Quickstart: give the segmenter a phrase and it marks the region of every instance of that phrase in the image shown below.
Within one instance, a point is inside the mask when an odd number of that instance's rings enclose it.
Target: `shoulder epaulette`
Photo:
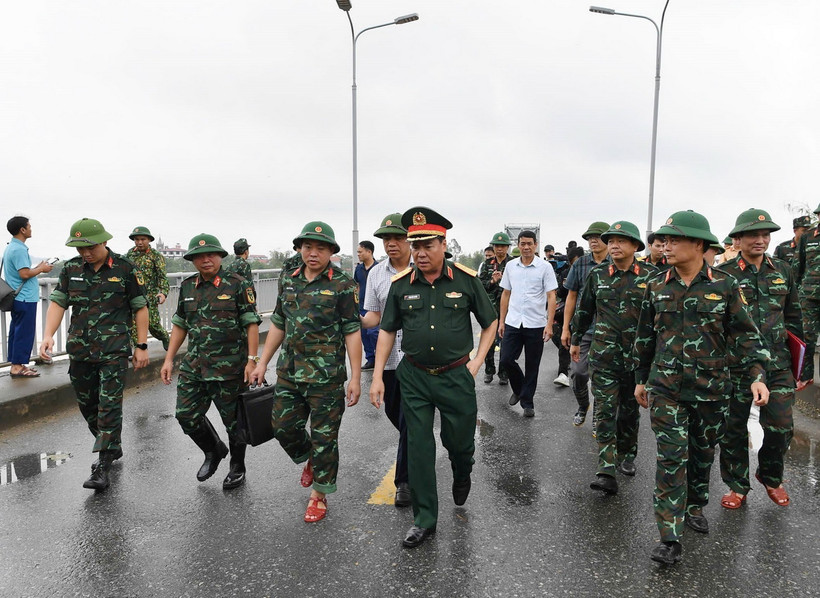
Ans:
[[[391,277],[391,283],[396,281],[402,278],[407,275],[412,271],[412,267],[409,267],[403,270],[404,271],[399,272]]]
[[[453,265],[460,270],[464,272],[473,277],[477,276],[477,271],[474,270],[462,264],[457,262],[453,262]]]

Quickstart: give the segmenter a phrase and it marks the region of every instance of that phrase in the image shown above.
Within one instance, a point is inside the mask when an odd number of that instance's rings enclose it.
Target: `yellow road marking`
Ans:
[[[369,498],[367,504],[394,504],[395,498],[395,486],[393,481],[395,476],[396,464],[394,463],[379,485]]]

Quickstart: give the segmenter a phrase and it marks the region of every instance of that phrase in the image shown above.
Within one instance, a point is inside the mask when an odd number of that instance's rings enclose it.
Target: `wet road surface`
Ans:
[[[597,450],[589,422],[577,429],[570,424],[576,405],[571,389],[554,386],[556,351],[548,343],[542,363],[535,419],[523,419],[520,406],[508,407],[509,387],[478,383],[479,415],[473,489],[464,508],[452,505],[450,464],[439,445],[438,462],[440,511],[437,535],[415,550],[402,549],[399,542],[412,522],[411,510],[394,508],[382,483],[393,467],[397,435],[385,416],[365,399],[345,414],[340,439],[341,461],[337,493],[329,496],[329,514],[324,521],[309,525],[302,520],[309,492],[298,485],[301,468],[288,460],[276,441],[248,450],[248,482],[239,489],[224,493],[220,484],[227,472],[227,459],[213,478],[201,484],[195,478],[202,454],[182,433],[173,416],[175,389],[157,384],[130,389],[125,402],[124,458],[114,464],[110,490],[97,494],[81,487],[92,461],[92,440],[76,408],[3,432],[0,438],[0,597],[97,596],[439,596],[443,597],[524,596],[820,596],[820,467],[816,434],[797,434],[785,466],[792,506],[778,508],[754,481],[746,506],[735,512],[721,508],[718,501],[725,489],[714,466],[711,502],[705,511],[713,531],[705,536],[689,531],[683,540],[683,562],[666,568],[648,560],[658,536],[651,511],[655,447],[646,411],[642,412],[638,473],[633,479],[619,475],[620,494],[609,498],[587,487],[594,478]],[[214,409],[208,415],[226,438]],[[363,386],[366,392],[371,374],[364,373]]]

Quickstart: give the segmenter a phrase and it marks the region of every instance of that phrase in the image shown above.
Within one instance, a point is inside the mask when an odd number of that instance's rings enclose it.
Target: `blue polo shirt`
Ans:
[[[31,262],[26,244],[16,238],[12,238],[4,253],[3,260],[3,276],[7,283],[15,290],[20,286],[23,281],[19,274],[19,269],[31,268]],[[36,276],[26,280],[16,298],[17,301],[28,302],[37,302],[39,298],[39,284]]]

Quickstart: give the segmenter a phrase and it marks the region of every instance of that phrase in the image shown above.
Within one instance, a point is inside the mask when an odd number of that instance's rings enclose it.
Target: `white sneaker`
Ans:
[[[570,387],[570,381],[567,375],[563,373],[560,373],[554,380],[554,384],[558,385],[562,385],[566,387]]]

